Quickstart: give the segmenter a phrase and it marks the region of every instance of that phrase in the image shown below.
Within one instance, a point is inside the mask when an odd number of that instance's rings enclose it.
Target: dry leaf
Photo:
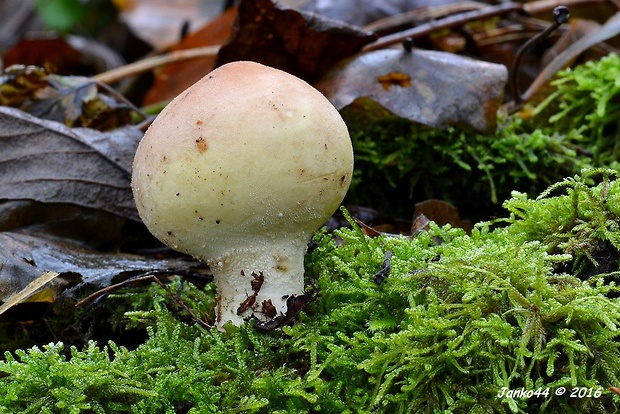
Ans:
[[[124,64],[122,56],[110,47],[94,39],[75,35],[53,35],[48,32],[31,33],[14,45],[11,41],[11,46],[2,57],[2,67],[7,68],[13,65],[32,65],[45,68],[56,74],[77,75],[83,75],[87,76],[106,71]],[[0,43],[2,41],[0,32]]]
[[[315,79],[340,60],[356,53],[365,45],[375,40],[376,36],[357,27],[319,15],[286,7],[270,0],[242,0],[238,9],[238,15],[232,35],[227,44],[222,47],[218,55],[217,67],[232,61],[245,60],[254,61],[278,68],[307,80]]]
[[[448,224],[454,227],[464,228],[468,233],[472,228],[472,224],[470,221],[461,219],[458,209],[453,205],[442,200],[430,199],[415,204],[414,213],[414,225],[419,228],[421,226],[423,227],[427,224],[428,220],[432,221],[441,226]],[[424,217],[419,221],[415,220],[419,217]],[[415,226],[412,226],[412,230],[418,230],[413,228]]]
[[[431,221],[423,214],[418,214],[415,218],[412,223],[410,232],[411,236],[415,236],[424,231],[428,231],[430,229],[430,225]]]
[[[130,187],[132,159],[143,132],[135,128],[128,127],[104,133],[89,129],[77,128],[71,129],[57,122],[41,120],[14,108],[0,107],[0,192],[3,200],[33,200],[45,203],[68,203],[105,211],[127,219],[139,220]]]
[[[396,115],[431,127],[442,128],[453,126],[469,127],[486,132],[494,130],[496,126],[497,111],[501,104],[508,73],[505,66],[476,60],[444,52],[421,50],[406,51],[390,49],[359,54],[337,66],[315,85],[339,110],[360,98],[370,98]]]
[[[127,104],[117,101],[113,98],[99,91],[99,87],[93,79],[79,76],[61,76],[48,73],[44,68],[16,65],[6,69],[0,78],[0,105],[9,106],[20,109],[39,118],[60,122],[72,127],[86,127],[101,130],[110,130],[130,123],[132,110]]]
[[[60,38],[37,38],[35,39],[24,39],[19,42],[8,50],[3,56],[3,66],[7,67],[18,64],[27,65],[32,65],[49,68],[56,73],[77,73],[80,67],[83,63],[83,54],[77,50],[64,39]]]
[[[89,284],[99,287],[107,287],[117,276],[164,271],[181,272],[193,267],[201,266],[198,262],[186,257],[165,259],[153,258],[137,255],[104,253],[84,248],[75,244],[57,239],[51,239],[13,232],[0,232],[0,263],[4,263],[0,270],[0,300],[21,290],[44,273],[51,272],[63,275],[69,275],[85,284]]]
[[[217,16],[222,10],[224,2],[197,0],[112,0],[121,11],[121,18],[131,29],[136,35],[157,49],[162,49],[177,42],[180,38],[183,25],[188,25],[189,32],[193,32]]]
[[[357,0],[318,0],[302,1],[300,6],[304,10],[321,14],[325,16],[352,24],[361,26],[385,18],[416,9],[420,9],[420,12],[429,7],[436,7],[452,3],[462,3],[462,0],[368,0],[361,1]]]
[[[160,70],[155,72],[154,84],[149,91],[143,101],[143,105],[148,105],[172,99],[212,70],[215,64],[215,56],[205,58],[169,64]],[[230,35],[233,22],[236,16],[236,9],[232,8],[225,13],[196,32],[188,36],[172,48],[172,51],[176,51],[208,46],[222,45]]]
[[[9,297],[6,300],[0,307],[0,315],[7,311],[7,310],[21,302],[31,296],[35,293],[46,284],[59,275],[59,273],[55,272],[44,272],[42,275],[35,279],[20,291],[13,294]],[[1,279],[0,281],[0,287],[1,285]]]

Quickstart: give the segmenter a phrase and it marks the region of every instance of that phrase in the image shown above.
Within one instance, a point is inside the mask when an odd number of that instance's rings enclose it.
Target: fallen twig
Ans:
[[[127,65],[104,72],[93,77],[97,81],[108,84],[115,83],[128,77],[137,75],[171,63],[215,56],[218,52],[221,46],[208,46],[171,52],[167,54],[155,56],[143,59]]]
[[[521,10],[523,6],[519,3],[509,2],[498,5],[486,7],[481,9],[458,14],[424,24],[407,30],[382,37],[376,41],[367,45],[363,49],[364,52],[380,49],[400,43],[407,38],[415,39],[432,33],[438,30],[460,26],[472,21],[481,20],[508,13]]]

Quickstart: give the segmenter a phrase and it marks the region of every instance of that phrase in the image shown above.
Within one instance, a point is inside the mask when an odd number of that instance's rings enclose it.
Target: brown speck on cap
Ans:
[[[208,148],[207,142],[206,141],[204,137],[200,136],[199,138],[195,140],[198,150],[201,154],[205,152]]]

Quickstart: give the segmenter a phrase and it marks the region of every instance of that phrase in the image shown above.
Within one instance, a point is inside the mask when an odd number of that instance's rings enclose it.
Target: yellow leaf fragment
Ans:
[[[60,275],[60,273],[54,272],[46,272],[28,284],[25,288],[20,291],[15,293],[8,298],[5,303],[0,306],[0,316],[9,309],[14,306],[23,301],[37,292],[41,288],[46,284],[55,278]]]

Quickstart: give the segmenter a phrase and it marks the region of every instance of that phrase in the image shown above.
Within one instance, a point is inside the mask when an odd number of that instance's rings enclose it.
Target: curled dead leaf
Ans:
[[[0,316],[10,308],[21,302],[31,296],[40,289],[46,284],[61,274],[54,272],[44,272],[42,275],[35,279],[31,282],[24,288],[20,291],[13,294],[0,306]]]
[[[86,127],[104,131],[130,124],[132,108],[126,102],[119,102],[113,97],[101,92],[98,83],[90,78],[79,76],[64,76],[48,73],[45,69],[33,66],[14,65],[3,71],[0,77],[0,105],[9,106],[20,109],[39,118],[59,122],[71,127]]]
[[[473,227],[471,221],[461,219],[458,208],[455,206],[445,201],[436,199],[430,199],[415,204],[414,209],[414,225],[425,227],[429,220],[434,222],[441,226],[448,224],[454,227],[460,227],[470,232]],[[412,235],[416,229],[414,229],[412,225]],[[417,221],[421,216],[421,221],[417,222]]]

